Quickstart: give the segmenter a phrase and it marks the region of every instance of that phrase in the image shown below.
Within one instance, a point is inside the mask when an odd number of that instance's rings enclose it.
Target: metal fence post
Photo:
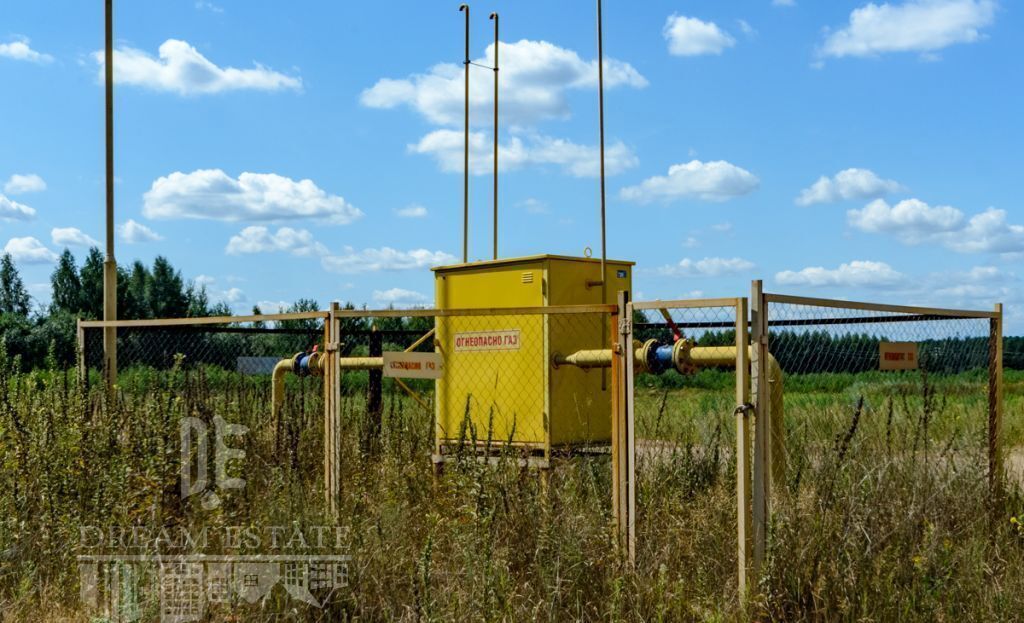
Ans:
[[[78,380],[81,387],[84,387],[88,380],[88,374],[86,365],[85,338],[85,330],[81,323],[81,318],[76,318],[76,357]]]
[[[995,305],[995,313],[990,322],[989,363],[989,404],[988,427],[988,470],[990,494],[992,498],[993,511],[998,512],[1001,507],[1003,499],[1003,466],[1001,441],[1002,437],[1003,403],[1003,309],[1001,303]]]
[[[752,487],[752,510],[754,547],[750,577],[756,578],[760,576],[765,558],[770,508],[771,479],[770,458],[770,387],[767,370],[768,330],[767,304],[761,280],[755,280],[752,284],[751,305],[752,339],[751,358],[752,380],[752,393],[755,409],[754,449]]]
[[[632,491],[634,480],[632,425],[627,396],[630,389],[627,369],[631,343],[625,341],[631,333],[631,323],[628,314],[629,294],[623,290],[618,292],[618,310],[610,316],[612,334],[614,338],[612,345],[611,395],[612,405],[612,480],[613,510],[618,541],[625,554],[630,565],[635,563],[635,526],[632,512],[635,507],[635,498]]]
[[[738,298],[735,305],[736,359],[735,391],[737,407],[735,411],[736,429],[736,485],[737,507],[737,559],[738,563],[737,576],[740,605],[746,604],[751,578],[751,560],[753,543],[751,508],[750,437],[750,427],[749,423],[751,390],[750,385],[750,335],[748,329],[748,299]]]
[[[327,506],[330,514],[333,518],[337,517],[337,506],[340,493],[340,450],[339,443],[340,373],[338,361],[340,334],[337,315],[340,305],[338,301],[333,301],[330,306],[329,315],[325,322],[325,351],[326,367],[324,371],[325,408],[324,419],[324,437],[325,491]]]
[[[371,453],[378,442],[382,427],[382,413],[383,409],[382,392],[382,383],[383,375],[381,370],[370,370],[367,391],[367,435],[365,452]],[[369,357],[381,357],[383,353],[383,336],[374,323],[369,339]]]

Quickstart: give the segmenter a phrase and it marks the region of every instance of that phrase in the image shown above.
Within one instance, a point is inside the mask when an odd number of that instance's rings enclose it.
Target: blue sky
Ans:
[[[654,1],[631,3],[605,2],[609,256],[637,261],[636,298],[744,295],[752,278],[764,278],[767,290],[840,298],[983,308],[1004,300],[1014,329],[1024,329],[1018,274],[1024,257],[1024,216],[1017,187],[1024,133],[1023,17],[1008,0],[915,0],[884,3],[751,0],[735,2]],[[307,297],[381,306],[431,303],[431,266],[461,255],[461,66],[463,21],[456,2],[336,3],[256,3],[228,0],[126,0],[116,3],[116,91],[117,259],[121,263],[163,255],[239,312]],[[103,94],[101,84],[102,2],[55,1],[0,5],[0,145],[0,244],[15,256],[38,302],[46,303],[53,258],[67,245],[81,260],[90,239],[103,241]],[[472,56],[486,64],[493,35],[489,12],[502,13],[501,256],[599,249],[594,3],[472,2]],[[470,259],[491,257],[490,71],[475,67]]]

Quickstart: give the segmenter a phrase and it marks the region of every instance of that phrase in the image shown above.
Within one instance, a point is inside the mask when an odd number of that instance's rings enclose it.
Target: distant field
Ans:
[[[277,591],[260,606],[226,606],[214,611],[214,619],[270,620],[272,613],[290,613],[296,620],[734,620],[748,618],[735,604],[735,484],[732,374],[709,370],[680,383],[643,379],[637,393],[637,437],[661,449],[638,473],[638,557],[636,571],[627,571],[611,546],[610,475],[607,457],[576,459],[557,468],[545,493],[538,478],[509,462],[489,468],[470,461],[451,465],[436,484],[430,467],[431,415],[388,385],[380,440],[369,446],[359,377],[350,378],[344,408],[341,521],[353,556],[349,587],[328,596],[324,610],[304,605]],[[1024,535],[1010,519],[1024,513],[1019,482],[1011,483],[1006,510],[989,514],[986,497],[986,381],[982,375],[923,378],[870,374],[787,377],[785,400],[790,465],[773,524],[769,568],[752,614],[778,620],[1013,620],[1024,609]],[[97,383],[80,389],[72,372],[14,373],[3,364],[0,381],[0,604],[5,620],[88,620],[80,608],[77,557],[80,526],[324,525],[321,395],[318,381],[290,379],[286,418],[276,426],[269,416],[269,381],[212,370],[173,373],[133,370],[123,373],[117,403],[107,409]],[[242,442],[246,488],[226,496],[220,509],[203,511],[195,497],[182,501],[178,485],[179,420],[190,415],[208,421],[216,415],[252,428]],[[1024,445],[1018,414],[1024,397],[1024,373],[1007,372],[1006,432],[1008,446]],[[143,613],[153,618],[156,604],[142,602]]]

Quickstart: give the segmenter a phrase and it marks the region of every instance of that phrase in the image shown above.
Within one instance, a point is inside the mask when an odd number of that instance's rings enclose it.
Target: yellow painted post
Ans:
[[[751,510],[750,435],[749,417],[750,389],[749,334],[748,327],[748,301],[745,297],[736,300],[735,313],[736,351],[736,374],[735,387],[737,408],[735,412],[736,426],[737,558],[737,576],[740,604],[746,604],[749,590],[753,540]]]
[[[1003,409],[1003,309],[1001,303],[995,305],[995,315],[990,321],[989,376],[989,406],[988,439],[989,474],[989,485],[993,510],[998,514],[1003,500],[1003,482],[1002,431]]]
[[[104,373],[108,392],[111,396],[118,378],[117,337],[117,328],[114,324],[103,327],[104,367]],[[115,260],[111,259],[104,262],[104,307],[103,311],[104,321],[117,321],[117,268]]]
[[[76,359],[78,370],[78,379],[80,386],[84,387],[88,378],[88,374],[86,366],[85,339],[85,330],[81,323],[81,319],[79,317],[76,321]]]
[[[627,315],[628,293],[622,290],[618,294],[618,310],[610,315],[610,332],[614,339],[612,346],[613,353],[611,374],[612,426],[613,509],[618,542],[630,565],[634,564],[635,556],[634,524],[631,510],[635,504],[631,492],[633,486],[632,445],[630,437],[631,428],[629,420],[627,397],[628,390],[627,361],[631,356],[631,349],[625,347],[625,339],[629,332],[629,319]]]
[[[325,401],[324,424],[324,457],[326,505],[332,518],[337,518],[337,502],[340,491],[338,476],[338,441],[337,437],[338,413],[340,403],[338,357],[338,343],[340,339],[337,333],[336,313],[340,307],[338,301],[333,301],[330,305],[329,317],[325,319],[325,354],[324,383]]]
[[[768,381],[768,312],[761,281],[756,279],[752,285],[751,303],[752,339],[751,369],[752,373],[752,393],[755,409],[755,419],[752,488],[753,551],[752,562],[748,575],[755,580],[760,576],[765,558],[770,506],[771,480],[770,457],[770,385]]]

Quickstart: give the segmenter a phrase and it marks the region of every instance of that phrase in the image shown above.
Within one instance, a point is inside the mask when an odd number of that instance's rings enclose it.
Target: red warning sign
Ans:
[[[516,329],[509,330],[456,333],[454,337],[454,350],[459,352],[468,351],[520,350],[520,330]]]

